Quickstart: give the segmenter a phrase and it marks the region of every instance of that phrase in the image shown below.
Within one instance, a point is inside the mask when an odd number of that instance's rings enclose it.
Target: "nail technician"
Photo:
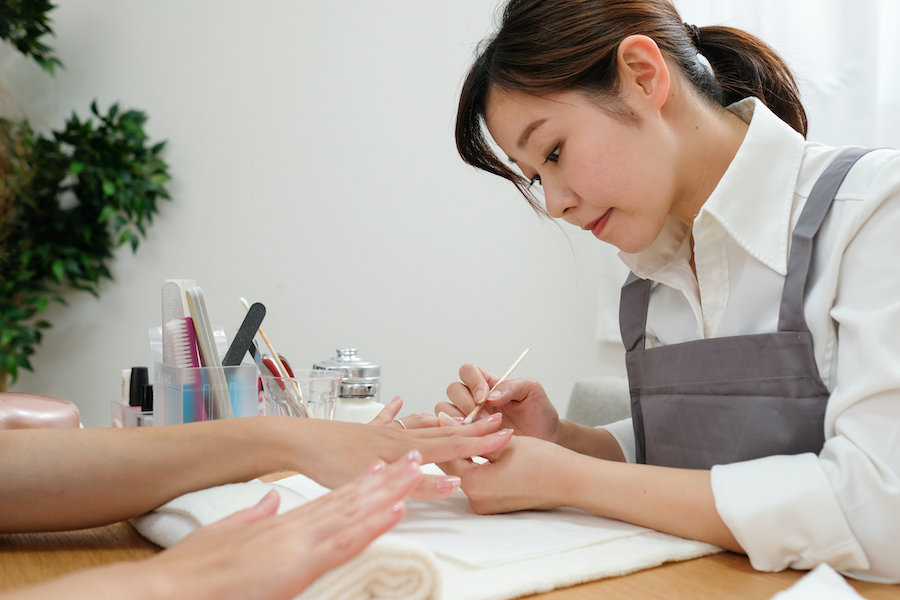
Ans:
[[[900,582],[900,318],[900,152],[828,146],[805,141],[806,117],[793,76],[781,58],[761,40],[736,28],[687,26],[667,0],[510,0],[498,31],[481,47],[461,92],[456,137],[464,161],[513,182],[536,209],[575,225],[616,248],[632,273],[622,290],[620,320],[632,399],[632,419],[593,429],[560,419],[539,382],[525,378],[507,380],[485,398],[498,376],[467,364],[437,410],[461,417],[485,401],[480,417],[498,412],[517,435],[483,465],[463,460],[442,465],[460,478],[475,511],[483,513],[570,506],[747,554],[756,570],[811,569],[822,562],[859,579]],[[543,190],[544,207],[533,192]]]

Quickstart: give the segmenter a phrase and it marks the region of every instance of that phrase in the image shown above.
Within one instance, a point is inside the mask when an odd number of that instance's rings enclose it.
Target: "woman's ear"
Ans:
[[[666,102],[670,87],[670,75],[668,66],[656,42],[650,37],[643,35],[632,35],[625,38],[620,44],[617,51],[618,70],[620,87],[624,95],[652,109],[659,110]]]

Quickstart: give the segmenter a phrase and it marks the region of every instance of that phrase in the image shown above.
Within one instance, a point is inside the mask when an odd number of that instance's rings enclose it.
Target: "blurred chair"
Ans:
[[[80,428],[80,412],[75,404],[67,400],[47,396],[19,393],[0,393],[0,429],[51,428]]]
[[[627,378],[616,376],[599,376],[581,379],[575,382],[566,413],[565,418],[571,421],[590,426],[597,426],[606,424],[630,417],[630,395]]]

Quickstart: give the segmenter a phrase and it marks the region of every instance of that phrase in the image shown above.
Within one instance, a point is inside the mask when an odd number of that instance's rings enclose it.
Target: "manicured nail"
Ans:
[[[384,470],[386,465],[384,461],[379,460],[378,462],[369,467],[367,472],[370,474],[374,474]]]
[[[454,492],[459,489],[461,482],[460,477],[448,476],[438,480],[436,486],[437,490],[441,493],[445,493]]]
[[[456,426],[460,424],[447,414],[443,412],[439,412],[438,419],[439,423],[443,426]]]
[[[513,434],[513,430],[508,428],[495,432],[496,435],[503,437],[510,436]]]
[[[409,451],[405,457],[408,462],[422,463],[422,457],[419,451],[414,449]]]
[[[492,401],[496,400],[500,398],[502,394],[502,392],[496,390],[492,392],[487,396],[488,400]]]
[[[480,389],[475,392],[474,396],[474,400],[476,404],[482,404],[485,400],[485,391]]]
[[[404,501],[401,500],[392,506],[391,510],[394,514],[395,513],[402,511],[404,508]]]
[[[502,413],[496,412],[498,413],[493,413],[489,416],[488,416],[483,420],[485,420],[492,423],[502,420],[503,416]]]

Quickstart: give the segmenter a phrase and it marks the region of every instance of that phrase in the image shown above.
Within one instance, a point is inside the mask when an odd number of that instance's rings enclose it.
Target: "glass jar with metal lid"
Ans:
[[[383,405],[379,402],[380,392],[380,365],[362,360],[357,355],[357,349],[353,348],[337,349],[337,357],[320,362],[313,365],[313,369],[343,370],[344,374],[340,390],[340,396],[335,411],[335,420],[364,423],[368,423],[383,409]]]

